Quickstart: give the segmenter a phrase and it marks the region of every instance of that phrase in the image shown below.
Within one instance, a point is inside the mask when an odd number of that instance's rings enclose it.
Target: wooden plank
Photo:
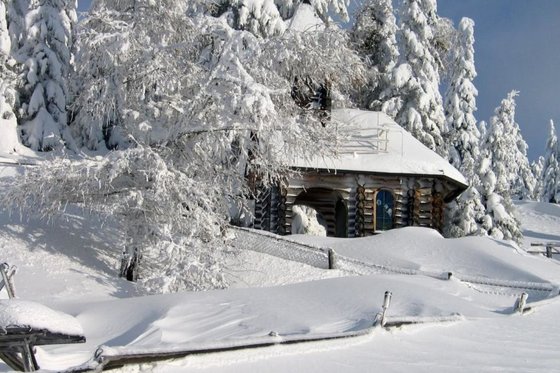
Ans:
[[[0,349],[0,360],[4,361],[10,368],[16,371],[25,371],[24,367],[24,363],[19,355],[19,353],[11,352],[2,352]]]

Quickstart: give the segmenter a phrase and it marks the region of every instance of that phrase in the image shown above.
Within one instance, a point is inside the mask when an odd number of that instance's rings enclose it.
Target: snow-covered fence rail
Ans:
[[[188,342],[176,345],[172,348],[167,347],[155,348],[136,348],[127,346],[121,347],[114,347],[102,346],[98,348],[93,359],[81,366],[66,370],[67,373],[90,372],[97,372],[122,367],[126,365],[143,363],[166,359],[179,358],[191,355],[214,353],[274,346],[324,341],[354,337],[366,336],[372,333],[376,326],[372,326],[361,329],[334,333],[322,333],[304,334],[280,335],[275,332],[263,336],[239,339],[203,342]]]
[[[540,291],[549,292],[554,292],[558,293],[559,287],[551,283],[543,282],[531,282],[521,281],[507,280],[477,276],[473,276],[461,274],[454,275],[456,278],[463,282],[474,284],[491,286],[496,287],[500,287],[513,289],[526,290]]]
[[[543,254],[548,258],[553,258],[553,254],[560,254],[560,242],[548,242],[544,243],[540,242],[532,242],[530,247],[545,247],[545,251],[541,251],[531,250],[527,251],[528,253],[537,254]]]
[[[508,289],[518,293],[523,291],[558,294],[560,290],[558,286],[547,282],[532,282],[508,280],[468,275],[446,271],[437,272],[390,266],[368,262],[336,254],[336,269],[360,275],[367,275],[383,273],[389,274],[420,275],[443,280],[454,278],[465,283],[496,289]],[[234,246],[268,254],[285,259],[299,262],[323,269],[329,269],[333,259],[329,260],[329,251],[333,252],[331,248],[320,247],[299,243],[282,236],[278,236],[268,232],[236,227],[232,227],[236,235]],[[542,298],[542,294],[537,297]]]
[[[235,235],[232,243],[235,247],[247,249],[306,264],[323,269],[329,269],[328,249],[303,244],[292,241],[281,236],[277,236],[267,232],[235,227],[230,227]]]

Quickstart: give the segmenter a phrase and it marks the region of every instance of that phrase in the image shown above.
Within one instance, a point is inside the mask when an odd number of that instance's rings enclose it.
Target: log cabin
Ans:
[[[443,230],[445,205],[454,199],[468,187],[467,182],[460,172],[444,159],[421,143],[384,113],[349,109],[337,109],[332,111],[332,121],[348,132],[349,136],[338,145],[338,156],[330,158],[318,156],[306,159],[295,156],[290,162],[290,167],[297,171],[295,176],[290,177],[281,184],[261,190],[255,204],[254,227],[283,235],[291,234],[293,205],[306,205],[316,210],[318,219],[326,228],[327,236],[344,237],[358,237],[371,235],[395,228],[410,226],[420,226]]]

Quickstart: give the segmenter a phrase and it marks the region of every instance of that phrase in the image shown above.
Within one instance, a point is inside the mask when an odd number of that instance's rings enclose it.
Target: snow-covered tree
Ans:
[[[284,21],[292,18],[301,4],[310,5],[314,11],[324,22],[329,23],[331,19],[329,14],[338,14],[344,20],[348,21],[348,0],[318,0],[314,1],[302,0],[226,0],[219,2],[207,2],[199,0],[193,3],[194,8],[198,10],[202,9],[208,14],[226,19],[230,26],[237,30],[246,30],[258,36],[264,37],[277,36],[282,34],[287,29],[288,23]]]
[[[395,68],[392,74],[392,90],[384,93],[382,98],[384,102],[382,109],[424,144],[444,157],[447,155],[447,147],[442,136],[445,120],[441,95],[439,91],[440,79],[440,72],[443,68],[441,51],[437,48],[442,44],[437,37],[439,28],[442,22],[436,13],[436,0],[403,0],[400,10],[400,19],[399,38],[402,49],[401,56],[404,62]]]
[[[11,43],[12,53],[17,52],[21,47],[25,37],[26,26],[25,23],[25,18],[29,5],[30,0],[11,0],[7,1],[4,1],[7,13],[8,27]]]
[[[356,15],[356,20],[351,31],[351,40],[356,49],[365,60],[368,71],[368,84],[359,92],[359,96],[356,100],[360,107],[377,110],[381,109],[381,102],[382,93],[390,88],[391,82],[391,73],[397,64],[399,55],[396,37],[397,27],[391,0],[367,0]]]
[[[488,234],[496,238],[512,240],[520,242],[522,235],[519,222],[515,214],[515,209],[512,203],[512,188],[519,176],[520,165],[517,131],[518,127],[515,122],[515,98],[518,93],[512,90],[495,111],[495,115],[491,118],[489,127],[485,137],[482,142],[482,152],[479,170],[482,200],[486,208],[486,214],[484,226]]]
[[[455,203],[449,204],[447,213],[449,217],[446,229],[446,235],[456,237],[468,235],[478,235],[482,233],[481,225],[485,212],[478,189],[480,185],[477,169],[480,158],[480,135],[474,115],[476,108],[476,97],[478,93],[473,83],[476,73],[474,61],[474,22],[468,18],[464,18],[459,22],[456,44],[453,50],[450,67],[450,77],[449,86],[445,94],[446,138],[449,148],[449,162],[463,174],[469,183],[469,188],[458,199]]]
[[[13,70],[15,63],[12,57],[12,42],[9,31],[8,20],[8,10],[5,5],[4,1],[0,1],[0,135],[0,152],[12,152],[17,149],[19,143],[17,133],[17,123],[14,111],[16,100],[16,94],[15,90],[16,82],[16,76]]]
[[[476,98],[478,92],[473,83],[476,73],[474,61],[474,22],[468,18],[463,18],[459,24],[457,45],[455,49],[449,85],[445,95],[446,137],[449,147],[449,160],[452,165],[462,172],[469,181],[473,180],[476,173],[476,161],[479,156],[479,150],[480,134],[474,114],[476,110]]]
[[[531,169],[536,181],[535,187],[532,199],[537,201],[542,200],[543,193],[544,189],[544,169],[545,159],[543,156],[539,156],[539,158],[531,163]]]
[[[485,229],[486,223],[486,214],[485,207],[482,201],[480,193],[478,190],[479,186],[470,185],[456,200],[448,204],[446,211],[447,219],[444,229],[444,233],[446,237],[461,237],[469,235],[487,235],[487,230]]]
[[[142,255],[139,282],[152,291],[168,291],[222,286],[220,256],[225,246],[224,229],[229,220],[229,207],[234,204],[243,207],[255,191],[253,186],[278,181],[288,173],[286,154],[312,155],[331,151],[337,135],[337,124],[322,122],[313,110],[302,109],[292,98],[293,80],[304,75],[313,81],[328,80],[335,97],[348,97],[346,89],[363,80],[363,68],[359,57],[347,48],[348,40],[342,31],[328,28],[311,32],[287,32],[280,37],[263,38],[247,31],[233,29],[223,18],[181,10],[182,0],[146,1],[95,1],[80,30],[78,61],[86,62],[76,72],[83,87],[76,90],[74,131],[80,138],[80,145],[94,149],[113,148],[108,156],[73,162],[59,160],[46,164],[46,172],[31,170],[26,179],[17,181],[3,202],[52,215],[69,203],[76,202],[103,213],[118,217],[128,238],[126,252],[131,256],[137,249]]]
[[[68,99],[67,79],[70,72],[72,37],[72,28],[77,19],[74,0],[31,0],[25,18],[25,35],[17,57],[24,66],[23,76],[23,87],[20,93],[21,105],[19,109],[21,139],[24,144],[35,150],[47,151],[53,149],[60,149],[65,145],[72,148],[73,144],[67,124],[67,107]]]
[[[545,202],[558,203],[560,202],[560,154],[554,122],[551,119],[550,124],[550,128],[549,135],[546,146],[546,154],[544,160],[542,177],[543,181],[543,190],[541,199]]]

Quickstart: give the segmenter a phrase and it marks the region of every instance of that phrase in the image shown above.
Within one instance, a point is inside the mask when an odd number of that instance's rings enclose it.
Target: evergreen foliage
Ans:
[[[395,119],[399,124],[410,132],[425,145],[446,158],[447,148],[443,138],[443,133],[445,120],[441,95],[439,91],[440,79],[440,73],[443,69],[441,50],[437,47],[446,43],[439,43],[439,33],[441,21],[436,12],[436,0],[403,0],[400,10],[400,19],[399,36],[403,63],[396,67],[392,74],[392,80],[393,92],[386,92],[388,99],[382,104],[382,110]]]
[[[399,54],[396,36],[397,31],[396,20],[391,0],[367,0],[356,15],[356,20],[350,33],[351,40],[355,48],[365,60],[368,74],[368,82],[358,94],[356,101],[359,106],[367,109],[380,110],[385,96],[391,89],[391,73],[398,63]]]
[[[549,135],[546,146],[546,154],[544,160],[542,175],[543,181],[542,202],[560,203],[560,154],[554,122],[551,119],[550,126]]]
[[[67,78],[71,70],[72,28],[77,19],[74,2],[70,0],[31,0],[25,18],[26,27],[22,46],[18,52],[18,59],[23,63],[24,69],[22,75],[23,86],[20,93],[21,105],[19,109],[21,140],[24,144],[35,150],[45,151],[67,147],[73,150],[74,146],[67,124],[67,110],[68,97]]]
[[[8,22],[8,10],[4,2],[0,2],[0,127],[4,135],[0,137],[0,151],[8,153],[14,152],[19,147],[19,142],[16,129],[17,123],[16,117],[14,112],[16,103],[16,90],[17,78],[14,71],[15,63],[12,57],[12,42],[9,31]]]
[[[474,61],[474,22],[468,18],[462,18],[458,28],[456,47],[453,51],[450,69],[450,80],[448,89],[445,95],[446,133],[446,138],[449,148],[449,162],[460,171],[470,184],[468,189],[453,203],[449,204],[447,213],[449,217],[446,226],[446,236],[460,237],[467,235],[480,234],[484,231],[481,227],[485,213],[485,209],[478,191],[480,184],[477,168],[480,161],[480,135],[474,115],[476,108],[476,97],[478,93],[473,83],[476,73]]]
[[[512,90],[495,110],[495,115],[491,118],[489,127],[482,144],[481,162],[479,172],[481,183],[481,190],[482,200],[486,210],[486,214],[483,225],[489,235],[499,239],[505,239],[520,242],[522,238],[519,221],[515,215],[515,209],[512,202],[512,188],[519,176],[519,169],[518,128],[515,122],[515,98],[518,93]]]
[[[535,187],[534,192],[532,198],[533,200],[540,201],[542,198],[544,190],[544,169],[545,159],[543,156],[539,156],[539,158],[531,163],[531,169],[533,174],[535,178]]]

